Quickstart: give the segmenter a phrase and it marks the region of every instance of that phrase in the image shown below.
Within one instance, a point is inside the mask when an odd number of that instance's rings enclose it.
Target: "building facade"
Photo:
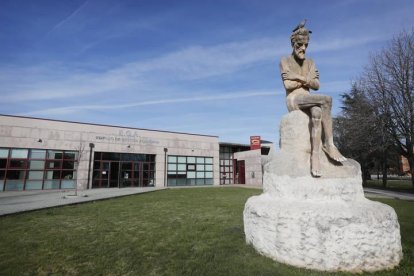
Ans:
[[[0,190],[7,191],[16,190],[81,189],[108,187],[174,186],[179,185],[219,185],[219,148],[218,137],[214,136],[151,130],[72,122],[14,116],[0,115]]]
[[[0,115],[0,191],[44,190],[59,189],[81,189],[102,188],[186,186],[240,184],[261,185],[262,170],[260,160],[261,155],[266,149],[250,151],[249,145],[226,143],[220,143],[217,136],[194,134],[103,125],[4,115]]]

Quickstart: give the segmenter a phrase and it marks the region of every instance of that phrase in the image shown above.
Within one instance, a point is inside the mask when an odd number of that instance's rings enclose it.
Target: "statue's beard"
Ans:
[[[304,60],[305,58],[305,53],[304,51],[300,51],[296,52],[295,50],[294,54],[295,58],[300,60]]]

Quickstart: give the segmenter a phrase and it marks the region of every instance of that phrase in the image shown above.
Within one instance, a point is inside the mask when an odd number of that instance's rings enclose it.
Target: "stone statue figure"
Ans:
[[[372,272],[385,269],[391,269],[398,265],[403,256],[401,244],[400,228],[396,213],[390,206],[366,199],[363,190],[360,165],[353,159],[345,159],[333,144],[331,109],[332,101],[330,97],[309,92],[319,88],[319,74],[312,60],[305,57],[310,31],[305,28],[305,19],[292,32],[291,40],[293,49],[292,55],[282,59],[280,65],[283,82],[286,89],[288,113],[281,118],[279,131],[280,149],[271,153],[267,159],[263,159],[263,193],[249,198],[245,205],[243,215],[246,243],[252,245],[257,252],[278,262],[309,269],[334,272],[347,271],[354,274],[364,271]]]
[[[323,176],[320,167],[320,147],[322,144],[322,150],[332,159],[338,162],[342,162],[346,160],[334,145],[333,138],[331,110],[332,106],[332,98],[329,96],[310,93],[310,89],[314,90],[318,90],[320,85],[319,80],[319,73],[311,59],[305,57],[306,50],[308,46],[311,31],[305,28],[305,20],[293,30],[291,37],[291,43],[293,50],[292,55],[282,58],[280,65],[281,75],[287,95],[286,101],[289,112],[296,110],[302,110],[308,112],[311,117],[311,172],[314,177],[318,177]]]

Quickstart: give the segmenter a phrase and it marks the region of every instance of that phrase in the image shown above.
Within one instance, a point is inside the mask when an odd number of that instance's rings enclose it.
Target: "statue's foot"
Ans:
[[[347,160],[338,150],[334,145],[326,145],[322,147],[323,151],[332,159],[338,162],[343,162]]]
[[[311,173],[313,177],[321,177],[322,175],[320,168],[320,164],[319,155],[318,153],[313,153],[311,159]]]

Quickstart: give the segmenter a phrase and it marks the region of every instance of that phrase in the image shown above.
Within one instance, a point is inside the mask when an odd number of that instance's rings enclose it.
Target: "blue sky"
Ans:
[[[59,1],[1,0],[0,5],[0,113],[45,118],[214,135],[224,142],[249,143],[249,135],[260,135],[262,139],[278,142],[278,122],[287,111],[285,104],[285,94],[279,74],[278,64],[281,57],[291,53],[289,37],[293,28],[304,18],[308,19],[307,27],[313,31],[307,55],[314,59],[321,76],[321,92],[334,98],[334,115],[340,111],[340,94],[349,91],[351,83],[368,63],[370,54],[383,48],[392,37],[403,30],[413,28],[414,5],[412,0],[374,1],[353,0],[331,1],[260,1],[228,0],[214,1],[72,0]]]

